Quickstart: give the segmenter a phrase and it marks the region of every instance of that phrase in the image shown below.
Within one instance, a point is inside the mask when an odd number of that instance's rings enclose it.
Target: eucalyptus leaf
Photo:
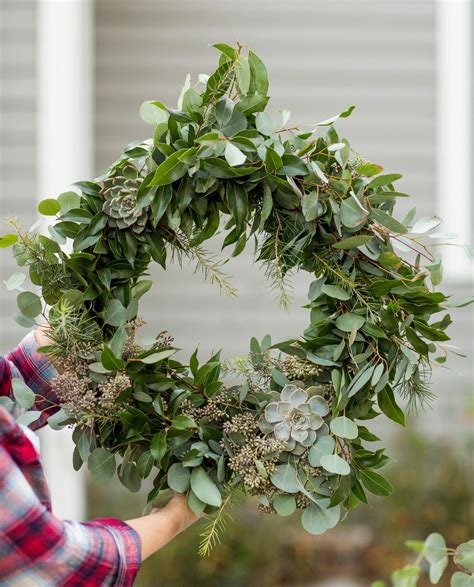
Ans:
[[[331,420],[330,425],[331,432],[337,436],[343,438],[351,440],[357,438],[358,434],[358,428],[356,424],[350,419],[344,416],[340,416]]]
[[[183,493],[187,490],[190,485],[191,475],[189,469],[184,467],[181,463],[174,463],[170,468],[167,475],[167,482],[169,487],[178,493]]]
[[[197,467],[192,470],[191,477],[191,487],[196,497],[203,502],[212,506],[219,507],[222,503],[222,498],[221,493],[206,471],[201,467]]]
[[[13,378],[11,381],[13,395],[15,399],[21,407],[27,409],[31,408],[34,404],[36,398],[35,394],[21,379],[17,378]]]
[[[334,454],[330,455],[325,455],[321,456],[320,461],[322,467],[331,473],[342,475],[346,475],[350,474],[350,465],[343,459],[339,455]]]

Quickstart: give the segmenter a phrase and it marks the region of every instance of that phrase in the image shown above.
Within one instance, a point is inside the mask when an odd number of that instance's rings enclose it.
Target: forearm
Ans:
[[[187,507],[185,495],[177,495],[162,509],[156,510],[150,514],[137,519],[129,520],[126,523],[134,529],[139,535],[141,539],[142,549],[142,560],[146,559],[164,546],[171,540],[189,526],[195,522],[197,518],[193,512]]]

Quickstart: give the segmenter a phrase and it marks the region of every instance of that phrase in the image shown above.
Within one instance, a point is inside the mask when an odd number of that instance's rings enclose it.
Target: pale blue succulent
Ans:
[[[317,436],[317,431],[323,427],[324,422],[323,417],[329,413],[329,407],[327,401],[319,395],[311,395],[304,389],[295,384],[288,384],[283,387],[278,399],[267,404],[260,422],[260,429],[267,434],[273,434],[275,438],[281,442],[286,450],[300,454],[315,443]]]

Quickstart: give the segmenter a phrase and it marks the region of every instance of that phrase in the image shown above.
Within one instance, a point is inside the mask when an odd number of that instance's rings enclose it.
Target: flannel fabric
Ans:
[[[0,405],[0,584],[4,587],[27,587],[120,586],[132,586],[140,565],[141,547],[139,535],[126,523],[113,519],[100,519],[85,523],[58,520],[52,515],[49,493],[37,450],[11,415]],[[48,415],[54,411],[56,400],[51,393],[48,382],[56,371],[38,351],[35,336],[31,332],[18,347],[5,358],[0,358],[0,394],[11,394],[11,378],[20,377],[39,395],[36,407]],[[40,420],[44,425],[47,415]]]

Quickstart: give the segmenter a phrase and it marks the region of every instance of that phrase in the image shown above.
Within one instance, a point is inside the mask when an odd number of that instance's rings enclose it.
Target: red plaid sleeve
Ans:
[[[7,355],[3,361],[3,370],[0,362],[0,395],[11,395],[11,378],[22,378],[26,384],[37,396],[34,408],[42,412],[41,417],[29,426],[33,429],[37,429],[45,425],[48,417],[58,409],[57,398],[51,389],[50,383],[57,373],[45,354],[38,352],[38,344],[34,330],[26,336],[16,348]]]
[[[21,585],[40,585],[44,587],[103,586],[130,587],[133,583],[140,565],[141,547],[139,535],[125,523],[117,520],[98,520],[87,523],[60,521],[49,511],[47,501],[41,489],[44,480],[42,468],[36,450],[8,412],[0,406],[0,585],[7,587]]]

